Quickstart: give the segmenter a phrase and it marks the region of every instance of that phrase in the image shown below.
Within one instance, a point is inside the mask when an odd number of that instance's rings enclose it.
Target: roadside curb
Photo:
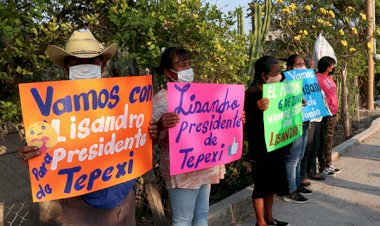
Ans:
[[[253,185],[251,185],[246,188],[226,198],[221,201],[210,206],[208,221],[210,226],[230,226],[240,221],[248,216],[253,213],[252,201],[251,198],[253,187]],[[355,136],[341,144],[333,148],[332,159],[334,161],[342,155],[348,151],[353,149],[370,136],[374,134],[380,130],[380,118],[378,118],[372,122],[370,127],[361,133]]]

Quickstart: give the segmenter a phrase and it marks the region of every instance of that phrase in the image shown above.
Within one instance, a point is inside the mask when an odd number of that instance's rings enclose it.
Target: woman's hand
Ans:
[[[269,99],[267,98],[263,98],[259,100],[258,99],[257,104],[256,102],[258,108],[262,111],[264,111],[268,109],[269,101]]]
[[[150,119],[149,125],[149,129],[148,127],[149,134],[151,138],[152,139],[154,140],[158,138],[158,130],[157,123],[156,121],[152,119],[151,121]]]
[[[40,151],[38,147],[34,146],[24,146],[20,148],[18,152],[19,154],[19,159],[21,160],[22,164],[27,164],[29,159],[35,158],[36,157],[40,155]]]
[[[305,107],[306,105],[306,99],[304,98],[302,98],[302,107]]]
[[[171,112],[163,114],[161,118],[160,119],[157,124],[158,128],[158,130],[171,128],[175,126],[180,120],[178,114],[174,112]]]

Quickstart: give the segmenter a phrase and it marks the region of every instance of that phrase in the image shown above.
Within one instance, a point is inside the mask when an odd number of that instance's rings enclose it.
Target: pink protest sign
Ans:
[[[215,84],[188,83],[168,83],[168,108],[169,112],[176,112],[180,118],[180,122],[174,127],[169,129],[170,161],[170,174],[175,175],[207,168],[214,166],[231,162],[240,159],[242,154],[243,138],[243,131],[242,116],[244,101],[244,85]]]

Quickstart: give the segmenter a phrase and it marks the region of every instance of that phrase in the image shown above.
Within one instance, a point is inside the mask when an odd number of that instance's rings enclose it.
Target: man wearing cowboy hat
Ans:
[[[135,196],[133,187],[137,179],[133,180],[91,193],[85,195],[62,200],[62,215],[63,225],[89,225],[93,226],[98,225],[135,225]],[[64,68],[70,79],[79,79],[100,78],[105,66],[106,62],[111,59],[118,49],[115,43],[104,49],[89,30],[74,31],[66,44],[65,49],[52,45],[48,46],[46,51],[52,61],[56,64]],[[24,162],[39,155],[41,151],[36,147],[26,146],[19,149],[19,157]],[[152,138],[154,138],[155,125],[151,125],[149,128]]]

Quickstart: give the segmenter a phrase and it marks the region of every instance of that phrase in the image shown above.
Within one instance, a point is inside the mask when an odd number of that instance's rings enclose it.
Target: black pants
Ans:
[[[333,139],[335,131],[335,127],[337,122],[336,115],[331,116],[323,117],[323,119],[321,123],[320,140],[320,150],[318,158],[319,166],[319,171],[322,172],[325,168],[330,166],[332,163],[332,151]]]
[[[304,156],[301,162],[301,180],[307,179],[307,175],[308,176],[316,175],[317,171],[316,172],[317,161],[316,163],[317,154],[319,149],[320,137],[320,122],[310,122],[308,130],[308,136],[305,151]]]

